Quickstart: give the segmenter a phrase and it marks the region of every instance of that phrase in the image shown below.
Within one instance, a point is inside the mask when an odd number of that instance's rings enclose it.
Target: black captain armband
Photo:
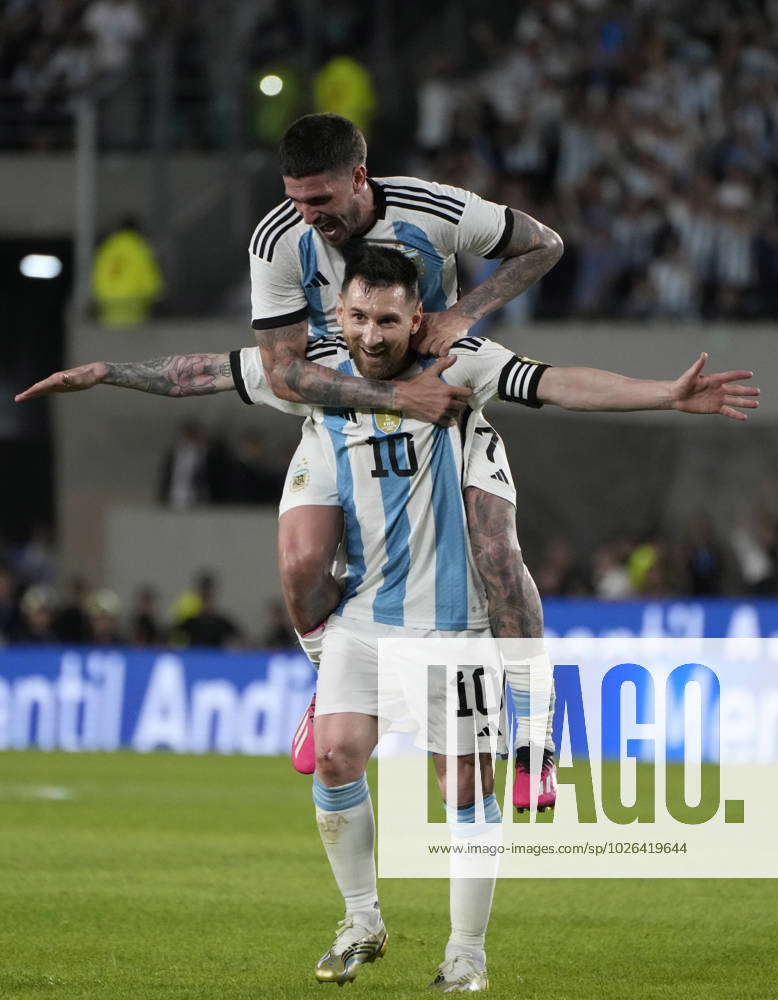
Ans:
[[[246,388],[241,369],[241,350],[234,350],[229,353],[229,361],[235,387],[242,401],[249,405],[253,405],[253,401],[250,396]]]
[[[537,398],[537,388],[542,375],[549,365],[519,356],[514,356],[504,366],[499,377],[497,394],[499,399],[506,401],[519,403],[534,408],[539,408],[544,404]]]
[[[252,320],[252,328],[257,331],[262,330],[271,331],[281,327],[294,325],[306,319],[309,315],[309,309],[307,305],[294,312],[278,316],[262,318],[256,318]]]
[[[506,206],[504,214],[504,224],[503,231],[498,241],[488,254],[484,255],[485,259],[496,259],[501,257],[513,234],[514,226],[514,217],[510,208]]]

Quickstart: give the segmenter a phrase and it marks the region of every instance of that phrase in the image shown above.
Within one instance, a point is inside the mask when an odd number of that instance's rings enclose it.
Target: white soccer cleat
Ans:
[[[366,926],[355,921],[354,916],[347,915],[338,925],[336,937],[330,948],[317,963],[315,970],[316,979],[320,982],[333,982],[341,986],[354,980],[362,965],[373,962],[384,955],[387,945],[388,935],[380,917],[378,930],[373,932]]]
[[[446,993],[459,992],[476,992],[488,990],[489,985],[486,967],[480,967],[469,957],[465,955],[458,955],[451,959],[447,959],[439,966],[435,979],[429,984],[429,988],[433,990]]]

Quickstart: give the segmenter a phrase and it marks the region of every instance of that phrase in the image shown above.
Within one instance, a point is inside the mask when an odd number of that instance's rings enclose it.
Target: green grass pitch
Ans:
[[[13,753],[0,753],[0,996],[5,1000],[190,1000],[249,1000],[340,995],[339,988],[314,982],[312,967],[330,942],[342,909],[313,824],[310,780],[294,774],[286,758],[205,757]],[[493,999],[540,1000],[762,1000],[778,997],[778,906],[772,880],[650,880],[505,880],[499,884],[487,943]],[[444,881],[386,880],[379,886],[390,939],[386,958],[364,969],[348,993],[397,999],[424,996],[447,937],[447,886]],[[69,790],[71,798],[33,798],[33,789]]]

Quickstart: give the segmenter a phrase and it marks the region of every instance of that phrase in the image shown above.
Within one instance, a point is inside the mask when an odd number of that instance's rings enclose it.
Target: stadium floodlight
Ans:
[[[259,89],[264,95],[274,97],[281,93],[283,86],[283,79],[274,74],[263,76],[259,83]]]
[[[62,262],[57,256],[46,254],[29,254],[22,258],[19,264],[20,272],[26,277],[36,279],[54,279],[62,273]]]

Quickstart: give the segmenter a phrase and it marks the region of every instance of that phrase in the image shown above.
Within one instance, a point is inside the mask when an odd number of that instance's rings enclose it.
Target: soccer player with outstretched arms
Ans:
[[[338,595],[323,636],[315,722],[317,750],[314,798],[322,841],[347,910],[331,946],[316,965],[316,977],[323,982],[346,982],[386,950],[387,936],[379,908],[373,849],[374,821],[364,770],[378,736],[377,639],[388,636],[489,636],[488,586],[476,569],[461,483],[466,481],[467,454],[478,437],[482,407],[494,396],[537,408],[546,403],[577,410],[674,410],[746,419],[744,411],[757,406],[758,389],[738,384],[753,374],[742,370],[704,376],[705,354],[674,381],[634,379],[597,369],[554,367],[519,356],[483,338],[464,337],[453,347],[441,381],[470,389],[468,418],[446,428],[389,411],[282,403],[273,395],[255,349],[118,366],[99,362],[55,374],[16,397],[25,400],[57,391],[78,391],[104,382],[177,396],[236,389],[248,400],[308,414],[303,439],[290,468],[282,502],[285,517],[301,493],[336,512],[335,525],[345,524],[347,572],[342,585],[332,580]],[[440,364],[410,348],[423,317],[417,271],[404,255],[390,249],[363,247],[349,258],[338,308],[344,340],[317,362],[365,380],[412,379]],[[479,991],[488,987],[484,942],[494,889],[494,878],[454,878],[451,885],[451,937],[431,987],[440,991]],[[493,790],[492,757],[475,733],[457,730],[457,756],[452,759],[435,736],[447,722],[433,715],[430,740],[441,791],[446,796],[446,768],[456,766],[457,803],[448,812],[453,821],[468,823],[475,796],[475,775],[480,771],[485,821],[498,823],[500,816]],[[432,702],[433,714],[445,704]]]

